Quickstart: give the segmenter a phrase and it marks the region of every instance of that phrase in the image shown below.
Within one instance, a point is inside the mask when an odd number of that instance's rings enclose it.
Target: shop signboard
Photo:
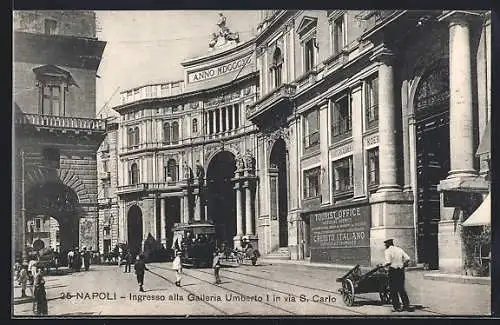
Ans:
[[[370,261],[370,237],[371,219],[370,206],[367,204],[362,205],[339,208],[326,211],[317,212],[310,215],[310,236],[311,262],[322,262],[338,264],[352,264],[369,265]]]

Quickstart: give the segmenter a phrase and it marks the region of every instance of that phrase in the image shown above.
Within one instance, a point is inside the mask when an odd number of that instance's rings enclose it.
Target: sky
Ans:
[[[240,36],[240,41],[244,42],[254,37],[258,21],[258,11],[210,11],[206,10],[187,11],[96,11],[98,31],[97,38],[107,42],[98,71],[96,102],[96,110],[100,111],[104,105],[111,107],[118,105],[121,91],[152,82],[183,80],[181,61],[210,53],[208,45],[212,33],[217,31],[218,12],[223,12],[227,19],[226,24],[232,32],[238,32]]]

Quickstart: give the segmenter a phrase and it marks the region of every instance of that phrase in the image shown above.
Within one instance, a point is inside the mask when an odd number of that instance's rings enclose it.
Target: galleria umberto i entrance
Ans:
[[[98,151],[100,250],[108,251],[121,241],[140,248],[149,237],[168,248],[172,246],[172,228],[177,223],[208,222],[215,224],[218,240],[239,247],[242,236],[248,236],[264,254],[276,257],[346,264],[379,264],[383,257],[383,240],[390,236],[420,264],[456,271],[462,263],[462,243],[452,225],[461,222],[476,209],[489,186],[483,177],[489,169],[486,156],[475,157],[480,137],[488,125],[490,110],[490,30],[488,13],[445,11],[330,11],[264,11],[256,37],[244,43],[222,23],[221,32],[212,41],[207,55],[183,61],[185,80],[144,85],[121,92],[121,104],[113,108],[120,115],[107,121],[107,137]],[[448,193],[457,194],[466,205],[450,203]]]

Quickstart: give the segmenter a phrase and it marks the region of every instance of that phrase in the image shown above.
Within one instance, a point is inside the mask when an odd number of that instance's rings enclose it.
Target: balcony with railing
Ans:
[[[117,194],[121,195],[126,194],[142,192],[145,192],[148,188],[148,184],[146,183],[139,183],[135,184],[131,184],[120,186],[118,187]]]
[[[52,115],[30,114],[21,113],[15,115],[15,122],[16,126],[32,126],[38,129],[66,130],[66,131],[70,130],[76,132],[82,131],[85,132],[93,132],[104,133],[106,129],[106,120],[76,117],[58,116]]]
[[[247,119],[251,120],[259,116],[265,112],[269,111],[281,104],[290,101],[296,90],[296,86],[291,84],[282,84],[281,86],[268,94],[264,96],[252,105],[248,106],[246,112]]]

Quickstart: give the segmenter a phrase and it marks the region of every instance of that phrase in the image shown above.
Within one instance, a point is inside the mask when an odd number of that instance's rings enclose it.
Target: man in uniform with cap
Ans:
[[[386,249],[385,250],[385,262],[384,266],[388,268],[389,284],[392,303],[393,307],[393,311],[398,312],[405,310],[410,311],[409,300],[404,284],[405,279],[404,268],[409,265],[410,260],[409,256],[402,248],[395,246],[392,239],[388,239],[384,241]],[[404,307],[402,308],[398,297],[400,296]]]

